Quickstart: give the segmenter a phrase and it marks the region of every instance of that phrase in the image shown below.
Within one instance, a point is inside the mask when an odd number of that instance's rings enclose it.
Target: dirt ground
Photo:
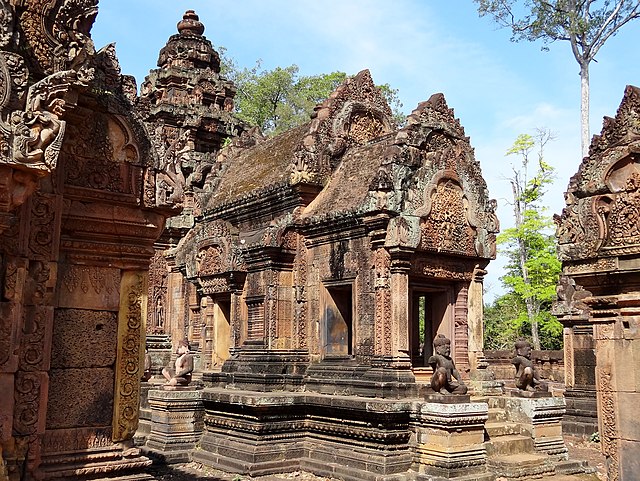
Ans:
[[[286,480],[303,481],[333,481],[332,478],[319,477],[302,471],[265,476],[253,477],[246,475],[242,475],[226,473],[203,466],[197,463],[189,463],[178,465],[154,467],[150,472],[157,481],[189,481],[193,480],[206,481],[282,481]]]
[[[226,473],[203,466],[197,463],[189,463],[177,465],[153,467],[150,472],[157,481],[189,481],[193,480],[206,481],[282,481],[286,480],[301,481],[333,481],[332,478],[319,477],[302,471],[274,475],[255,477]],[[565,442],[569,451],[569,459],[586,460],[591,467],[595,469],[597,477],[602,481],[607,481],[604,457],[601,453],[599,443],[590,442],[579,438],[565,437]],[[550,480],[554,478],[544,478]]]
[[[595,473],[601,481],[609,481],[606,473],[605,458],[600,449],[600,444],[598,443],[588,441],[581,438],[565,436],[565,443],[569,451],[569,455],[570,459],[585,460],[589,463],[589,466],[595,469]]]

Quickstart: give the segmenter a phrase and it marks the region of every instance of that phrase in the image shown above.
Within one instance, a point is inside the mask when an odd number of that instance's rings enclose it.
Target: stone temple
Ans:
[[[0,481],[43,480],[153,479],[144,471],[155,460],[169,463],[193,460],[228,472],[256,475],[302,470],[346,480],[510,480],[584,472],[584,463],[569,461],[562,435],[563,397],[513,390],[509,396],[489,372],[483,351],[482,284],[487,265],[494,257],[499,223],[468,136],[440,93],[417,105],[401,128],[395,125],[390,109],[366,69],[347,80],[316,108],[307,123],[269,139],[234,116],[235,85],[220,74],[220,60],[194,11],[186,12],[138,92],[134,79],[121,73],[113,44],[96,51],[89,33],[97,12],[97,0],[0,0],[0,406]],[[430,388],[435,359],[444,359],[450,374],[454,365],[464,389],[442,394]],[[178,385],[164,389],[157,379],[163,367],[196,366]]]

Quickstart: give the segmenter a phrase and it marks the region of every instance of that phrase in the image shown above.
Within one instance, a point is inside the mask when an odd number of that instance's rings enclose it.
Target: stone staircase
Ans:
[[[570,475],[592,472],[585,461],[571,461],[566,459],[566,454],[549,454],[536,449],[535,431],[529,424],[512,420],[513,417],[504,406],[503,399],[490,397],[485,399],[489,403],[488,420],[485,424],[485,446],[487,454],[487,464],[489,472],[506,481],[516,481],[541,478],[562,476],[567,480],[583,480],[588,478]]]

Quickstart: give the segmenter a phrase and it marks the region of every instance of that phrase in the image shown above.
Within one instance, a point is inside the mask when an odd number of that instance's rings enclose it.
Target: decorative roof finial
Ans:
[[[183,16],[183,18],[177,25],[178,32],[182,35],[194,35],[201,36],[203,33],[205,28],[202,22],[200,22],[198,16],[194,10],[187,10]]]

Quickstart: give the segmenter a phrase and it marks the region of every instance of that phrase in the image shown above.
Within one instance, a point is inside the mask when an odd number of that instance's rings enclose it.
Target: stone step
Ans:
[[[514,454],[490,457],[487,462],[488,469],[494,474],[505,478],[504,481],[511,481],[537,478],[554,474],[554,467],[548,456],[528,453]]]
[[[530,436],[514,435],[504,435],[485,442],[485,446],[488,457],[495,456],[500,456],[513,455],[523,453],[529,454],[534,452],[534,445],[533,440]]]
[[[489,439],[492,440],[500,436],[511,435],[518,435],[522,434],[520,424],[511,422],[497,421],[494,422],[490,421],[485,423],[485,431]]]
[[[507,421],[507,414],[505,410],[500,408],[489,408],[488,411],[488,422],[502,422]]]
[[[564,475],[569,475],[585,473],[591,473],[595,472],[595,468],[590,467],[587,461],[581,460],[564,460],[556,463],[556,473]]]
[[[596,474],[591,473],[589,474],[574,474],[568,475],[556,474],[549,478],[543,478],[543,481],[546,479],[550,481],[602,481]]]

